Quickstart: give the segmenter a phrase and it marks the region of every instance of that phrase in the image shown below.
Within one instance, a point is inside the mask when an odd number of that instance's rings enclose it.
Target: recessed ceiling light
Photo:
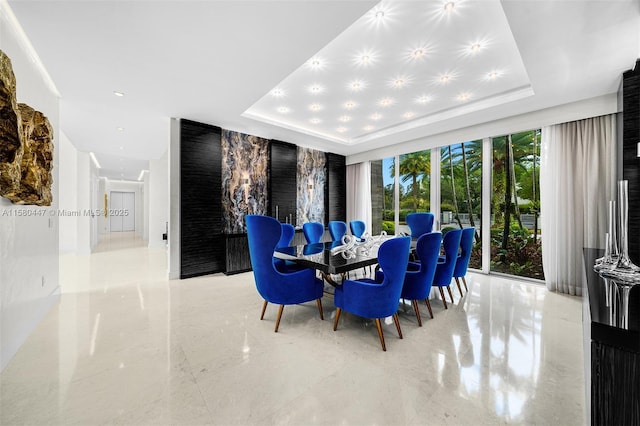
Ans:
[[[451,1],[449,1],[444,4],[444,9],[447,13],[451,13],[453,10],[455,6],[455,2]]]
[[[451,81],[452,77],[450,74],[443,74],[439,76],[439,79],[440,83],[445,84]]]
[[[501,75],[500,72],[496,71],[492,71],[487,74],[487,79],[491,80],[495,80],[497,78]]]
[[[385,14],[386,13],[382,10],[377,10],[379,11],[375,12],[375,15],[374,15],[376,19],[380,19],[384,18]]]
[[[414,113],[409,111],[404,114],[403,113],[403,117],[406,119],[409,119],[413,117],[416,114]]]
[[[117,127],[117,130],[119,131],[123,131],[126,129],[123,127]]]
[[[418,47],[420,48],[418,48],[411,50],[409,55],[411,59],[420,59],[424,57],[427,53],[427,52],[426,48]]]
[[[343,133],[347,131],[348,129],[344,127],[340,127],[336,129],[338,132]]]
[[[348,86],[351,90],[355,92],[363,90],[366,86],[365,82],[361,80],[352,80],[348,85]]]
[[[366,125],[368,126],[364,126],[363,129],[363,130],[368,131],[370,131],[374,129],[374,127],[370,125]]]
[[[403,76],[392,79],[390,82],[390,86],[394,88],[401,88],[405,87],[408,83],[408,78],[404,76]]]
[[[472,53],[476,53],[480,51],[483,47],[482,43],[476,42],[469,47],[469,51]]]
[[[310,93],[315,94],[323,93],[324,89],[321,85],[317,84],[310,85],[308,89]]]
[[[382,115],[378,113],[375,113],[370,116],[371,119],[376,121],[381,119],[382,117]]]
[[[319,70],[323,68],[325,64],[324,65],[324,61],[320,58],[316,57],[312,58],[311,58],[308,63],[311,69],[315,70]]]
[[[118,91],[114,91],[113,94],[118,97],[123,97],[126,95],[122,92]]]
[[[322,106],[320,104],[316,103],[309,105],[309,109],[313,111],[318,111],[322,109]]]
[[[282,114],[285,114],[290,112],[290,110],[289,108],[284,106],[281,106],[277,108],[277,111]]]
[[[431,97],[426,95],[421,95],[415,99],[415,102],[419,104],[423,104],[423,105],[428,103],[431,101]]]
[[[459,101],[464,102],[468,101],[471,97],[471,94],[467,92],[465,92],[459,94],[456,99]]]
[[[119,148],[120,150],[124,150],[124,146],[120,146]]]
[[[348,110],[354,109],[357,105],[358,104],[353,101],[348,101],[343,104],[343,107]]]
[[[394,102],[395,101],[391,98],[384,98],[379,101],[379,105],[382,106],[386,107],[392,105]]]
[[[285,91],[284,90],[279,88],[275,88],[270,92],[273,97],[280,98],[284,96],[285,95]]]
[[[310,119],[310,121],[312,124],[318,124],[322,122],[322,120],[318,118],[314,118]]]
[[[357,66],[361,66],[365,67],[373,65],[376,61],[378,55],[373,51],[369,50],[365,50],[359,52],[354,55],[354,62]]]
[[[347,115],[344,115],[338,118],[338,120],[342,122],[347,122],[351,121],[352,117]]]

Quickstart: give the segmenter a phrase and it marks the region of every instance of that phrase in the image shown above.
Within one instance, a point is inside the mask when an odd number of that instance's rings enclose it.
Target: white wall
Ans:
[[[168,273],[169,279],[180,279],[180,195],[180,119],[172,118],[170,122],[170,129],[169,160],[169,195],[170,199],[169,208],[169,248],[168,261],[169,269]]]
[[[144,209],[143,232],[143,240],[149,242],[149,232],[150,210],[150,180],[149,171],[144,171],[142,180],[143,184],[143,201]]]
[[[59,207],[60,211],[59,224],[59,248],[61,253],[76,253],[78,244],[78,223],[77,216],[73,216],[78,210],[78,194],[77,183],[78,161],[78,152],[66,135],[61,130],[59,145]]]
[[[167,242],[162,239],[162,234],[166,233],[166,227],[169,220],[169,168],[168,151],[166,151],[160,159],[154,160],[150,160],[149,177],[149,247],[165,247]]]
[[[92,162],[88,153],[84,152],[78,152],[77,171],[76,180],[77,178],[77,197],[78,203],[77,208],[80,214],[77,218],[77,254],[90,254],[92,249],[91,232],[91,216],[85,213],[92,209],[91,198],[91,170]]]
[[[65,143],[60,140],[59,123],[59,98],[55,89],[39,64],[27,40],[21,38],[22,31],[6,2],[0,2],[0,49],[11,59],[16,80],[18,101],[29,105],[47,116],[54,130],[54,161],[52,195],[52,207],[22,206],[13,205],[9,200],[0,197],[0,371],[4,368],[28,336],[57,300],[60,292],[58,259],[59,247],[59,222],[58,218],[59,196],[60,145]],[[20,214],[30,214],[30,216],[17,216]]]

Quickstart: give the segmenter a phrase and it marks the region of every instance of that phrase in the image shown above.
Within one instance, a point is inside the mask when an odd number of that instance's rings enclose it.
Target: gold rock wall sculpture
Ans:
[[[10,59],[0,50],[0,196],[10,199],[13,203],[46,206],[50,206],[52,202],[51,186],[52,182],[53,154],[53,128],[45,115],[25,104],[16,102],[16,83]]]

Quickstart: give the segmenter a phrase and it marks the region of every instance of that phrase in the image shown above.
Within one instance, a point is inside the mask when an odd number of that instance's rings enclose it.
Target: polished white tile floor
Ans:
[[[408,424],[453,425],[512,424],[585,425],[581,299],[549,292],[541,285],[469,273],[469,292],[461,299],[454,287],[455,304],[445,311],[440,301],[432,300],[435,318],[429,320],[426,308],[422,309],[423,327],[418,327],[412,309],[399,309],[404,339],[399,340],[392,321],[385,325],[387,352],[381,350],[374,322],[343,313],[337,332],[331,330],[335,310],[331,296],[324,296],[325,321],[320,320],[315,303],[285,307],[279,333],[273,332],[277,308],[269,304],[264,321],[259,320],[262,299],[257,294],[251,273],[227,276],[221,274],[179,281],[166,280],[166,251],[148,249],[128,234],[107,238],[92,256],[61,256],[62,295],[58,304],[51,310],[0,376],[0,425],[81,424],[182,424],[401,425]]]

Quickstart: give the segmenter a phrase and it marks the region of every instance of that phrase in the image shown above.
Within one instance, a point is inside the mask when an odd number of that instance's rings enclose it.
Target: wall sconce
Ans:
[[[242,177],[241,180],[241,184],[247,186],[251,183],[250,182],[249,175],[245,173]]]
[[[311,179],[308,180],[307,189],[310,191],[312,191],[314,187],[313,182],[313,180]]]

